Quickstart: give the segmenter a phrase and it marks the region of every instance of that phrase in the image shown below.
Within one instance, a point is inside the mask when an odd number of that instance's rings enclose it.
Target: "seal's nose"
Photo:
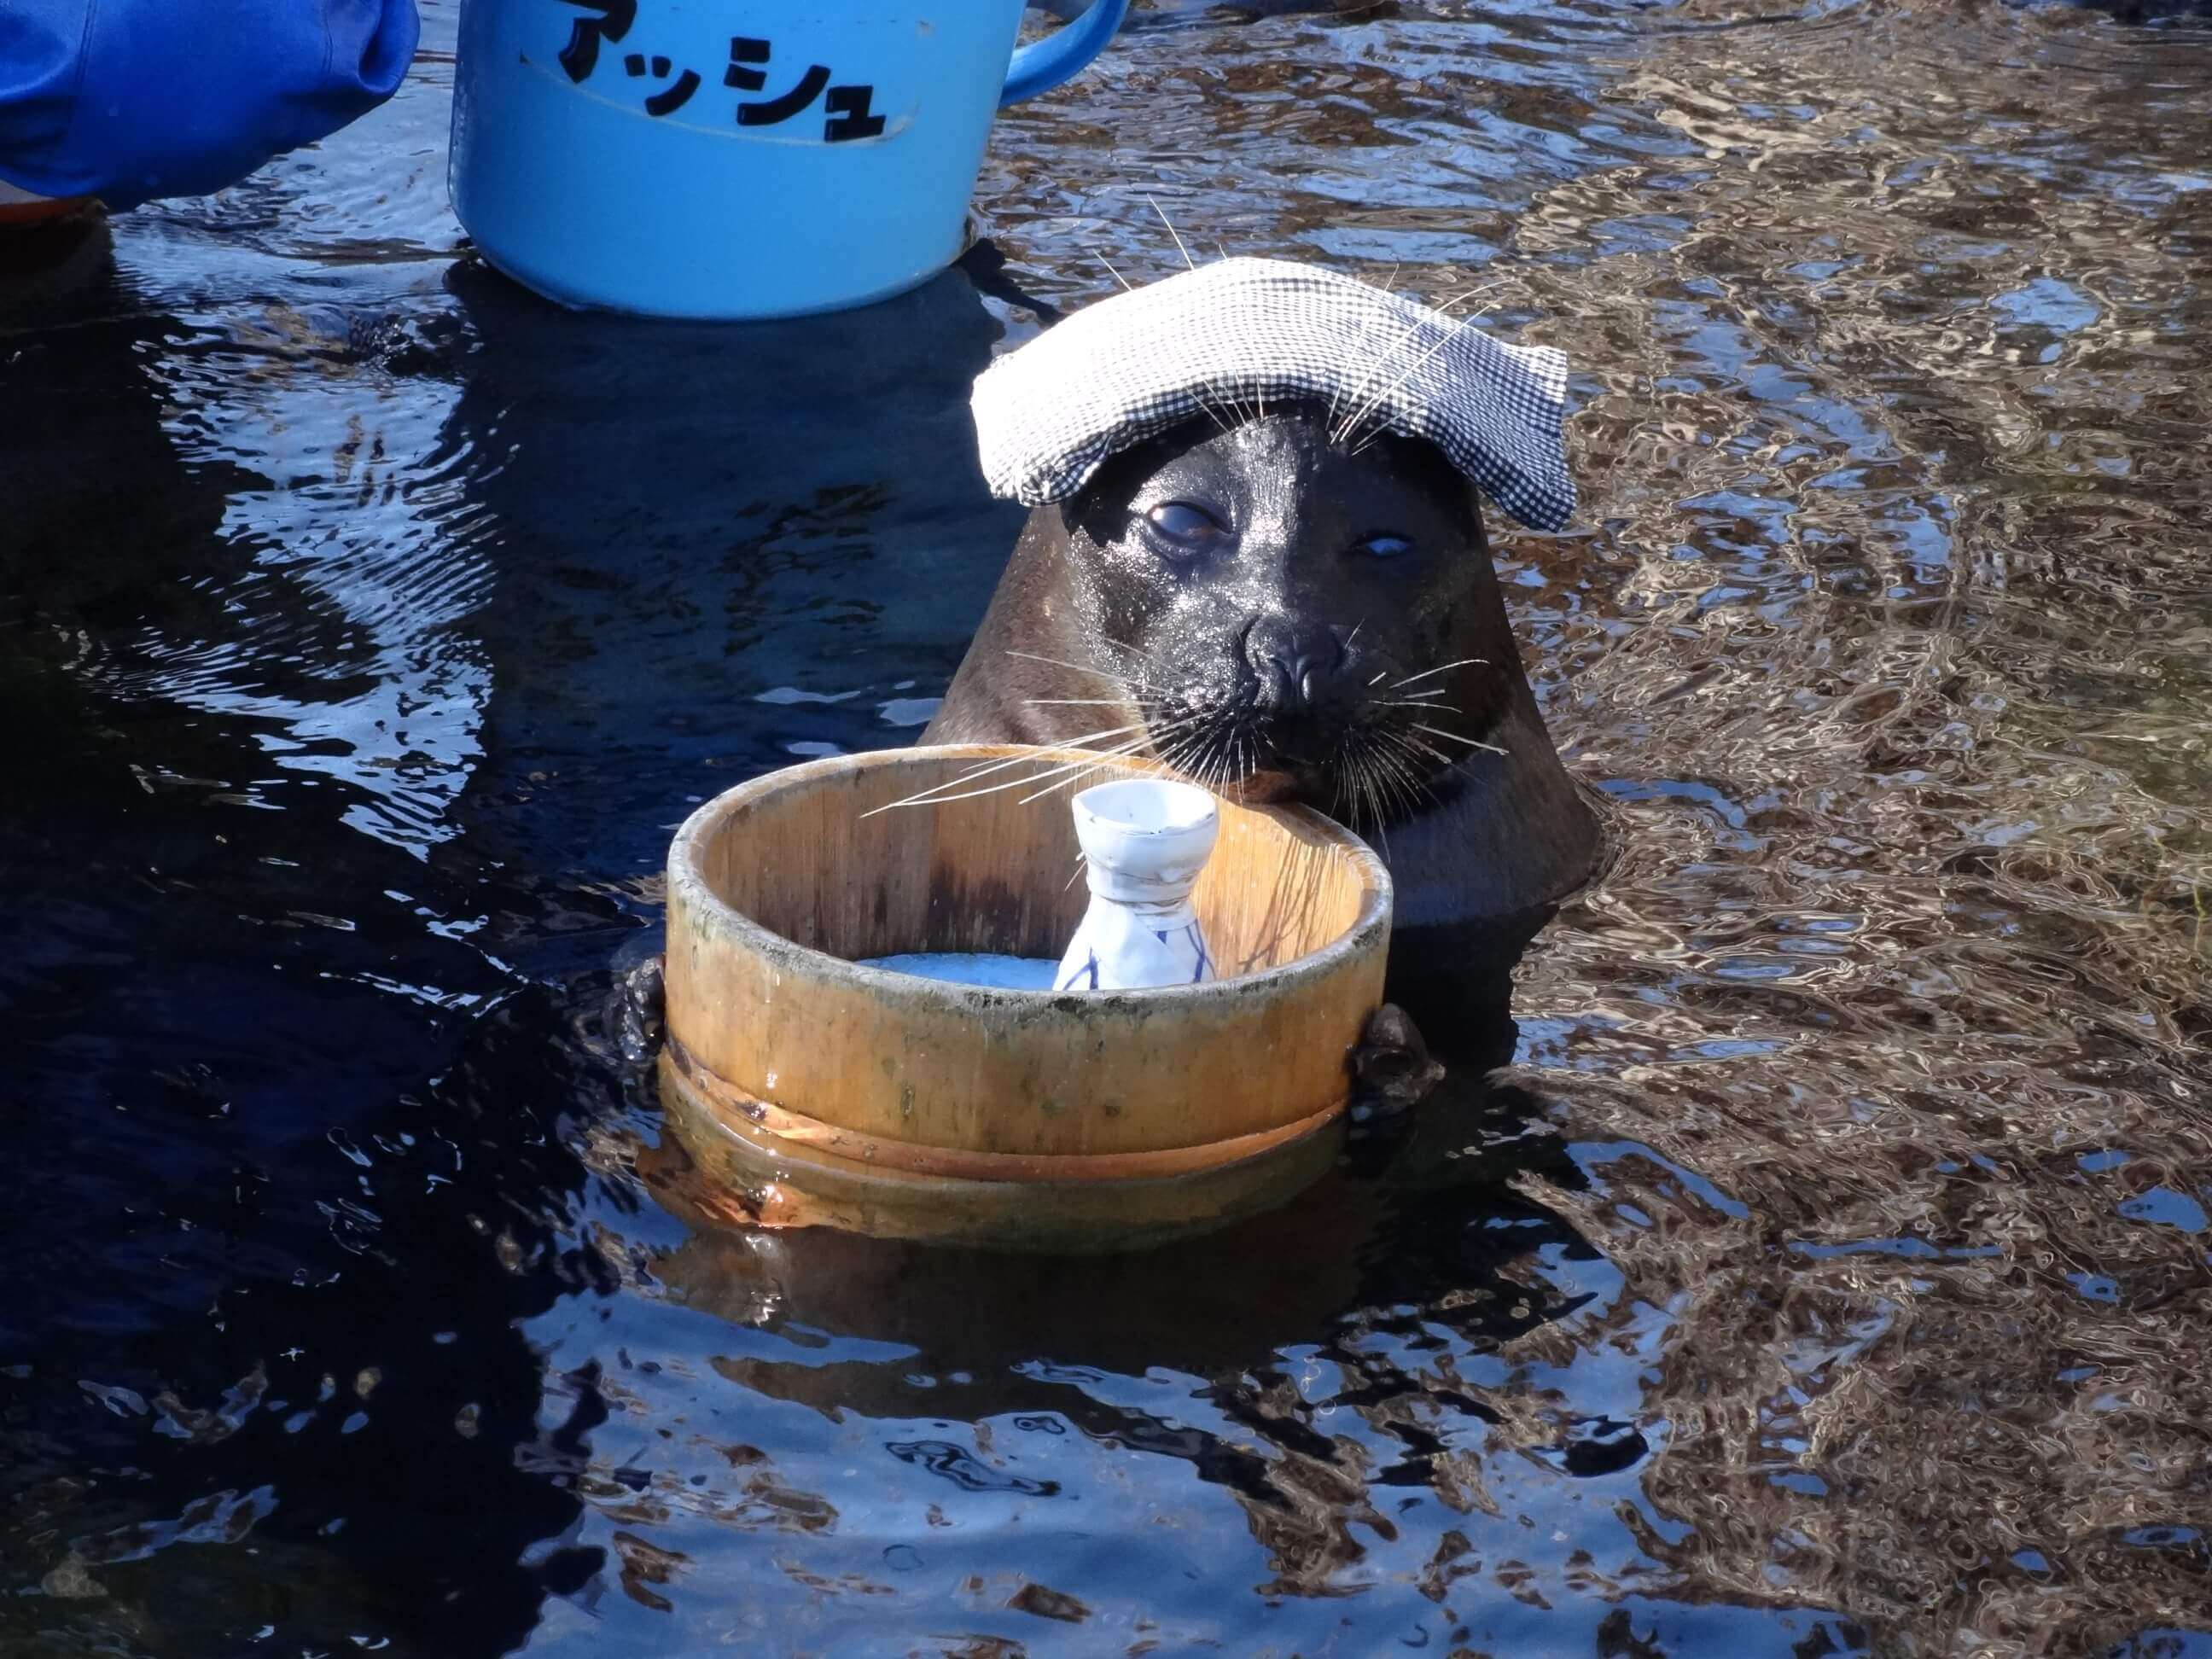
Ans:
[[[1344,665],[1346,653],[1334,629],[1322,625],[1299,626],[1279,617],[1256,619],[1247,634],[1244,653],[1259,681],[1262,702],[1280,708],[1291,709],[1310,706],[1317,701]]]

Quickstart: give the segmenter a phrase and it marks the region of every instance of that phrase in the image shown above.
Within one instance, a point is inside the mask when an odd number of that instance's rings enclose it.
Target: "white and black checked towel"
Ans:
[[[1431,441],[1510,515],[1533,529],[1562,529],[1575,506],[1562,435],[1567,362],[1556,349],[1507,345],[1410,298],[1388,294],[1349,276],[1292,262],[1243,258],[1224,259],[1107,299],[1072,315],[986,369],[971,397],[983,471],[994,494],[1035,506],[1076,493],[1107,458],[1212,405],[1299,398],[1324,401],[1351,431],[1382,428]]]

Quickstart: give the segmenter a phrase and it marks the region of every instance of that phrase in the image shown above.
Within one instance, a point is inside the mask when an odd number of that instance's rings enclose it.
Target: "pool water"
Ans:
[[[2112,13],[1996,0],[1150,0],[1097,73],[1005,116],[978,190],[983,255],[890,307],[748,331],[629,325],[557,313],[472,264],[443,190],[454,9],[425,0],[426,52],[389,107],[218,198],[130,214],[43,284],[0,274],[0,1030],[9,1282],[0,1305],[0,1650],[14,1655],[960,1654],[2202,1655],[2210,1651],[2212,1006],[2212,29],[2172,0]],[[665,844],[694,804],[793,758],[910,742],[958,662],[1021,520],[983,493],[963,399],[975,372],[1060,308],[1181,266],[1154,203],[1192,251],[1314,258],[1435,299],[1480,285],[1487,326],[1569,353],[1581,518],[1563,535],[1498,534],[1496,560],[1553,734],[1607,809],[1614,860],[1521,960],[1510,1044],[1465,1054],[1407,1143],[1363,1156],[1288,1210],[1174,1252],[1067,1265],[758,1231],[686,1167],[603,1012],[621,972],[656,950]]]

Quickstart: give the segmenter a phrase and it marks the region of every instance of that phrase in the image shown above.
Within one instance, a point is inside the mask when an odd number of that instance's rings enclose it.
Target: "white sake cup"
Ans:
[[[1212,795],[1194,785],[1163,780],[1138,779],[1099,785],[1074,796],[1072,806],[1092,901],[1054,976],[1058,989],[1123,989],[1200,982],[1218,976],[1189,897],[1218,834],[1218,811]]]

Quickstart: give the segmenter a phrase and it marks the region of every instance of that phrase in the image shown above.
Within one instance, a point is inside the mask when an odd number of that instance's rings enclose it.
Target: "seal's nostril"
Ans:
[[[1303,641],[1289,665],[1288,679],[1305,702],[1311,703],[1340,672],[1346,661],[1342,644],[1330,632]]]
[[[1245,653],[1259,680],[1262,702],[1289,708],[1311,705],[1341,669],[1346,657],[1341,642],[1333,629],[1296,629],[1279,618],[1261,618],[1247,629]]]

